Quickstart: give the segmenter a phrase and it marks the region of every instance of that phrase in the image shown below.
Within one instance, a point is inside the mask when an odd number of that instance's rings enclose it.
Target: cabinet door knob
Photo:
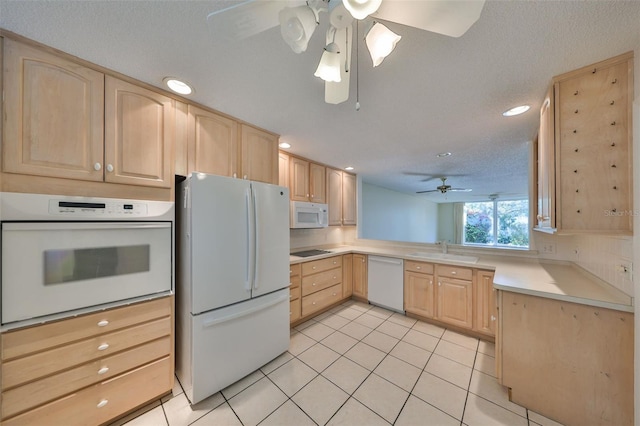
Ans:
[[[333,295],[334,296],[338,295],[334,292]]]
[[[114,170],[114,168],[112,164],[108,164],[106,168],[107,170],[107,172],[113,172]]]
[[[315,281],[313,284],[312,282],[312,286],[316,286],[316,285]]]
[[[419,270],[422,268],[419,266],[417,266],[416,269]]]
[[[109,321],[107,320],[102,320],[97,323],[97,326],[102,327],[104,327],[108,325],[109,323]]]
[[[438,286],[441,286],[441,282],[438,282]]]
[[[102,368],[98,370],[98,374],[101,375],[102,375],[108,372],[109,370],[109,368],[107,367],[102,367]]]
[[[496,319],[497,318],[493,315],[491,315],[491,321],[495,321]]]
[[[458,273],[456,271],[452,271],[451,273],[452,275],[456,275]]]
[[[316,266],[313,266],[312,269],[315,270],[316,268]]]
[[[94,166],[94,170],[99,171],[100,171],[102,167],[100,163],[95,163]]]
[[[107,405],[108,404],[108,400],[104,399],[102,400],[97,404],[97,408],[101,408]]]
[[[337,261],[334,260],[333,263],[334,265],[337,264]]]
[[[100,351],[103,351],[109,348],[109,344],[108,343],[104,343],[102,344],[96,348]]]
[[[316,304],[315,300],[313,303],[312,301],[312,305],[316,305]]]

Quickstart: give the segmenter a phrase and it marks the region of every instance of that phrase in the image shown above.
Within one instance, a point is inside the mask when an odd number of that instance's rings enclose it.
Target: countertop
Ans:
[[[380,247],[353,245],[323,248],[332,253],[309,257],[290,256],[291,264],[316,260],[342,254],[355,253],[385,256],[425,262],[454,265],[494,271],[494,288],[502,290],[599,307],[629,312],[634,312],[633,298],[572,263],[543,261],[533,258],[520,258],[515,256],[485,255],[472,254],[479,259],[476,263],[472,263],[441,259],[432,260],[409,255],[416,251],[437,253],[432,250],[421,250],[392,247]],[[469,254],[455,251],[455,254]]]

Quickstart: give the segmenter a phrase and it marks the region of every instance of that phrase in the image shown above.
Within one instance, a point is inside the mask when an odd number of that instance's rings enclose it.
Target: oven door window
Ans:
[[[2,320],[3,324],[81,309],[147,295],[170,291],[172,287],[172,222],[4,222],[2,226]]]
[[[55,284],[73,281],[81,281],[104,277],[110,277],[127,274],[143,272],[148,272],[150,267],[150,244],[144,245],[103,247],[75,249],[53,250],[44,250],[44,285]]]

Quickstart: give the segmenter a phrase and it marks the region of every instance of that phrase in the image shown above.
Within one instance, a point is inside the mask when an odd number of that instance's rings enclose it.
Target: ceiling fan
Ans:
[[[423,193],[440,192],[444,194],[448,192],[469,192],[473,190],[471,189],[457,188],[453,188],[449,185],[446,184],[446,177],[440,177],[441,181],[442,181],[442,185],[437,186],[436,189],[431,190],[419,191],[415,192],[418,193]]]
[[[282,37],[296,54],[306,51],[308,43],[321,19],[321,13],[329,13],[329,27],[327,31],[325,47],[315,74],[325,81],[325,103],[338,104],[348,100],[354,22],[366,20],[364,39],[372,57],[373,67],[378,66],[393,50],[401,37],[376,20],[384,20],[453,37],[460,37],[479,19],[485,0],[432,0],[426,1],[402,0],[245,0],[230,7],[211,12],[207,17],[207,22],[214,38],[224,40],[238,40],[247,38],[276,26],[280,25]]]

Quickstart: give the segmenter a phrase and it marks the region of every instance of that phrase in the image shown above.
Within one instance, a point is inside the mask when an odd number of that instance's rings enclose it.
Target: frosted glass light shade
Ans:
[[[369,15],[377,11],[381,4],[383,0],[343,0],[343,4],[355,19],[361,20],[365,18]]]
[[[394,49],[401,37],[390,30],[385,26],[377,22],[376,22],[366,36],[365,40],[373,62],[374,67],[378,66]]]
[[[308,43],[317,26],[316,18],[314,12],[310,7],[306,5],[292,8],[286,7],[279,12],[279,18],[281,33],[282,37],[295,53],[301,53],[306,51]]]
[[[341,82],[341,65],[340,54],[338,46],[336,43],[331,43],[325,47],[325,48],[318,66],[314,74],[314,76],[318,77],[325,81],[334,82]]]

